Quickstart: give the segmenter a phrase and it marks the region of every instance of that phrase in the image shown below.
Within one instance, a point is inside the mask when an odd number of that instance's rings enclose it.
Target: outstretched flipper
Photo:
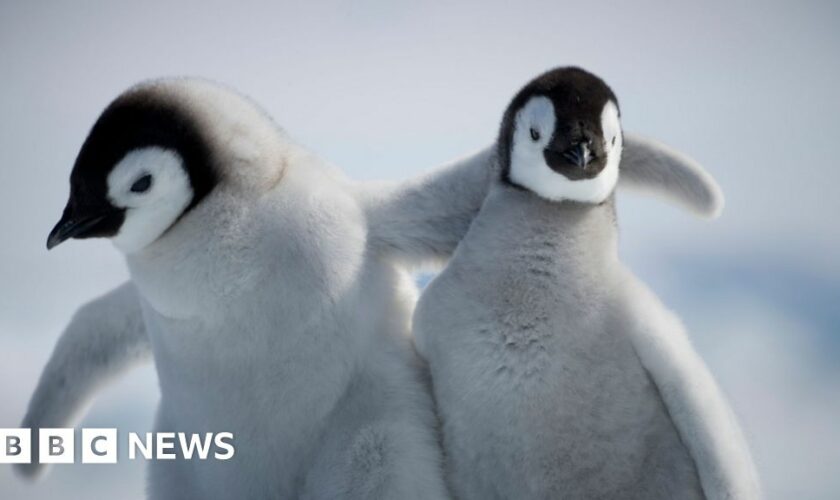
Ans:
[[[697,162],[663,144],[651,139],[632,134],[625,133],[622,157],[620,165],[619,186],[639,189],[657,195],[681,205],[700,216],[710,218],[717,217],[723,209],[724,199],[721,189],[709,173]]]
[[[151,348],[145,330],[138,295],[132,283],[127,283],[86,304],[78,310],[61,336],[41,376],[21,426],[32,429],[32,464],[18,464],[18,471],[25,476],[33,477],[44,471],[44,466],[38,463],[38,428],[71,427],[99,387],[115,377],[151,357]]]
[[[360,187],[362,202],[366,212],[371,239],[375,249],[386,255],[395,256],[406,265],[439,264],[450,256],[465,233],[484,200],[497,166],[495,145],[403,183],[367,183]]]
[[[403,183],[393,184],[364,184],[359,189],[367,215],[371,240],[377,250],[397,258],[407,265],[420,265],[426,263],[439,263],[449,257],[468,229],[471,222],[483,202],[492,180],[498,173],[496,148],[495,144],[477,153]],[[660,143],[631,134],[625,134],[619,179],[619,187],[641,190],[661,196],[705,217],[715,217],[723,209],[723,195],[716,182],[698,163]]]
[[[681,439],[695,463],[705,497],[710,500],[750,500],[762,498],[759,479],[746,442],[736,418],[708,369],[691,345],[681,321],[663,306],[657,297],[644,285],[628,273],[623,302],[628,307],[626,317],[633,319],[626,327],[637,354],[658,390]]]

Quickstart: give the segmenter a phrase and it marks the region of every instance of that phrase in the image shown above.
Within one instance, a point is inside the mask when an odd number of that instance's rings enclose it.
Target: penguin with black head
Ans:
[[[419,350],[429,362],[443,434],[448,480],[457,499],[623,498],[628,499],[752,499],[760,497],[755,471],[739,428],[709,372],[690,345],[680,321],[618,261],[614,190],[620,175],[624,143],[617,98],[599,77],[576,67],[558,68],[534,79],[515,96],[503,117],[498,143],[501,169],[472,225],[443,272],[432,281],[422,295],[413,320]],[[719,191],[707,174],[683,177],[686,192],[706,192],[705,199],[721,200]],[[718,205],[703,211],[717,213]]]
[[[133,284],[118,294],[124,299],[135,293],[136,306],[123,299],[104,302],[130,316],[139,313],[155,363],[161,394],[155,430],[202,436],[231,433],[236,450],[224,459],[190,459],[176,449],[177,459],[149,462],[149,496],[156,499],[227,498],[448,498],[442,474],[431,398],[408,336],[408,316],[414,296],[408,287],[394,291],[407,277],[394,263],[369,257],[363,212],[346,181],[316,156],[295,143],[251,101],[226,87],[196,79],[164,79],[140,84],[118,97],[99,117],[82,146],[70,176],[70,196],[61,217],[46,239],[50,249],[70,239],[109,238],[125,258]],[[64,380],[76,381],[92,364],[63,365]],[[57,351],[84,349],[85,341],[60,344]],[[106,374],[113,369],[107,356],[98,361]],[[28,415],[39,424],[49,415]]]

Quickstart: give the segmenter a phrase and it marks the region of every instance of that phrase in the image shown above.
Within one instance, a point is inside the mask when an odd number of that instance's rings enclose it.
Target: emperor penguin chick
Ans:
[[[692,349],[681,324],[618,260],[614,197],[623,143],[617,98],[601,79],[579,68],[559,68],[534,79],[515,96],[503,117],[498,144],[501,172],[446,269],[433,280],[420,298],[414,321],[418,347],[429,363],[443,432],[448,482],[459,499],[752,499],[760,496],[756,473],[738,425],[705,366]]]
[[[145,83],[121,95],[100,116],[83,145],[70,176],[70,200],[47,242],[49,249],[70,238],[109,237],[126,258],[137,299],[158,374],[161,394],[156,430],[197,434],[231,432],[235,449],[233,457],[150,462],[150,496],[157,499],[304,498],[446,498],[431,400],[408,336],[408,319],[415,296],[394,291],[406,276],[398,267],[368,255],[364,213],[338,174],[287,137],[255,105],[231,91],[204,81],[181,79]]]

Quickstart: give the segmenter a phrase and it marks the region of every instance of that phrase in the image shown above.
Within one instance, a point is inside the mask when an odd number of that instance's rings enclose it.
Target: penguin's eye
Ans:
[[[147,191],[151,187],[152,181],[152,176],[149,174],[145,174],[134,182],[130,188],[130,191],[134,193],[143,193]]]
[[[534,128],[530,128],[530,136],[532,140],[536,142],[540,139],[540,135],[539,131]]]

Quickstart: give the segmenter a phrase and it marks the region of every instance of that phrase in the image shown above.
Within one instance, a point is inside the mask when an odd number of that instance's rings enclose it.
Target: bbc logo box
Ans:
[[[31,442],[31,430],[27,428],[0,428],[0,446],[3,446],[0,450],[0,463],[8,464],[23,463],[30,463],[32,455]]]
[[[38,456],[40,463],[47,464],[63,464],[74,463],[74,429],[70,428],[42,428],[38,430],[39,435],[38,444]]]
[[[102,464],[117,463],[117,429],[113,428],[82,428],[82,463],[91,464]]]

